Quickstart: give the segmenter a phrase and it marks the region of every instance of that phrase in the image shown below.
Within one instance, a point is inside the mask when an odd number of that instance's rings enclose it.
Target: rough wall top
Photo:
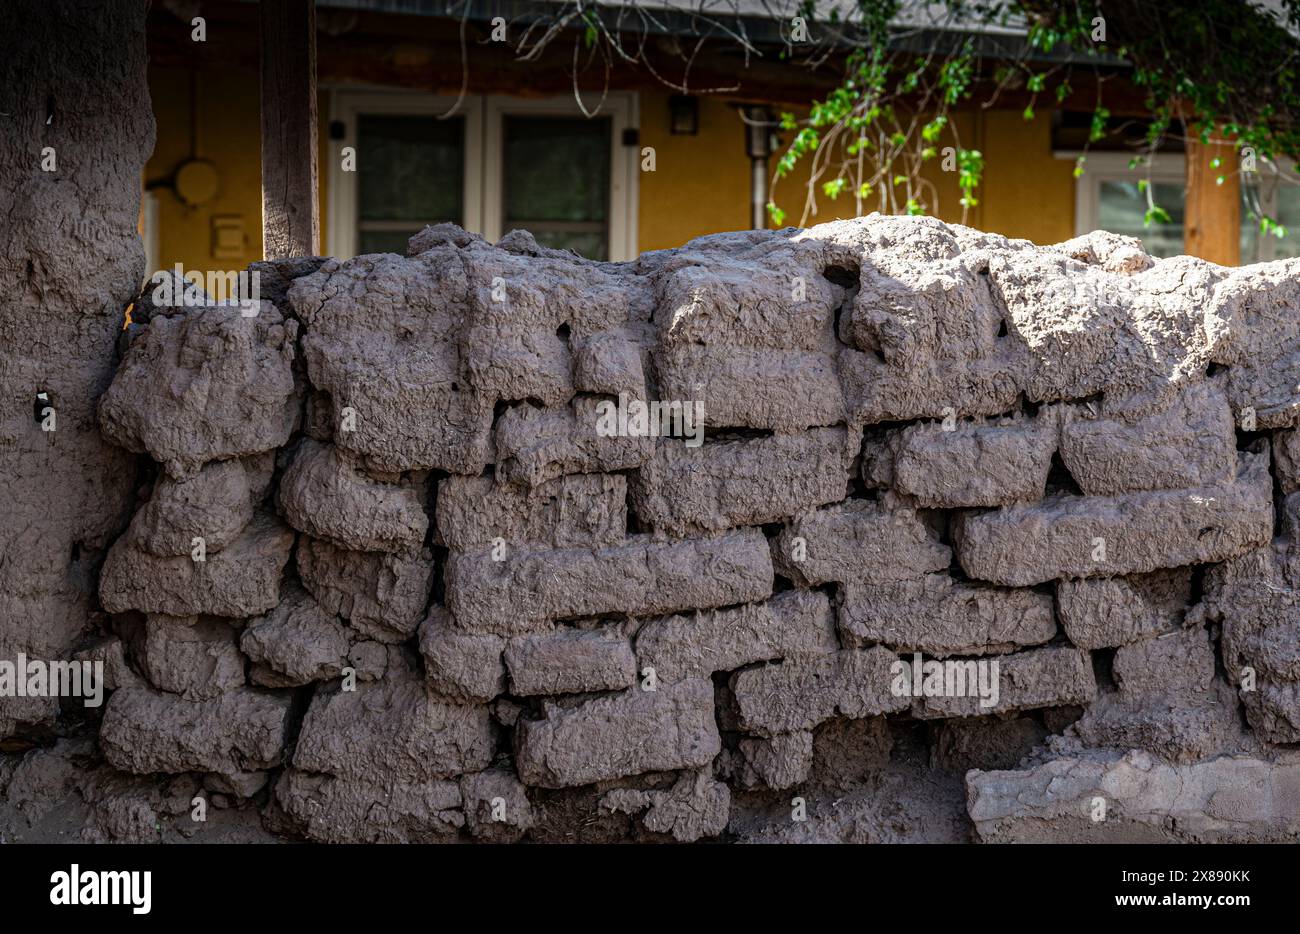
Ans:
[[[660,399],[703,401],[708,426],[785,431],[821,425],[1006,413],[1023,397],[1033,402],[1079,400],[1103,393],[1112,411],[1154,409],[1178,388],[1204,379],[1211,362],[1232,366],[1227,390],[1235,412],[1253,407],[1261,428],[1292,422],[1300,397],[1287,369],[1300,361],[1300,322],[1279,312],[1300,300],[1300,260],[1232,271],[1189,258],[1121,262],[1111,258],[1142,256],[1138,242],[1103,234],[1043,248],[928,219],[875,216],[812,228],[713,235],[624,264],[596,264],[516,238],[495,247],[446,224],[413,238],[410,258],[387,254],[326,263],[291,286],[288,300],[305,327],[303,345],[312,385],[331,393],[337,443],[391,470],[432,468],[476,475],[491,461],[492,412],[499,403],[565,407],[585,392],[609,393],[584,378],[580,348],[608,334],[640,351],[626,357],[626,385]],[[337,432],[348,408],[356,417],[351,431]]]

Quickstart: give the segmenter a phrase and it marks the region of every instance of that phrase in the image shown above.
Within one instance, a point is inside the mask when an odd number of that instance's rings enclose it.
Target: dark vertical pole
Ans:
[[[263,253],[266,259],[317,255],[319,242],[315,13],[313,0],[262,0],[260,27]]]

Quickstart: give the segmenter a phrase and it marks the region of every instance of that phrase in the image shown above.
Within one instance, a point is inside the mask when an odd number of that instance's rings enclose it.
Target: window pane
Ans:
[[[1241,237],[1241,264],[1246,264],[1300,256],[1300,187],[1286,174],[1261,173],[1254,176],[1242,176]],[[1271,216],[1278,224],[1287,229],[1287,236],[1280,238],[1271,233],[1265,233],[1260,230],[1260,213]]]
[[[1276,197],[1277,211],[1275,220],[1287,229],[1287,237],[1274,240],[1274,256],[1278,259],[1291,258],[1300,256],[1300,185],[1282,180],[1278,185]]]
[[[547,230],[534,230],[533,233],[538,244],[550,248],[571,250],[586,258],[602,260],[607,258],[605,232],[574,232]]]
[[[590,259],[605,259],[608,254],[608,206],[610,175],[611,122],[608,118],[594,119],[515,116],[504,120],[504,230],[529,229],[543,245],[574,249]],[[586,230],[549,228],[546,222],[582,223]]]
[[[1175,256],[1183,252],[1184,189],[1179,182],[1155,182],[1150,185],[1154,203],[1169,214],[1171,221],[1166,224],[1153,223],[1145,227],[1143,222],[1148,206],[1146,192],[1139,191],[1138,178],[1121,180],[1100,181],[1098,215],[1100,228],[1115,233],[1139,238],[1149,254],[1159,257]]]
[[[461,223],[464,161],[464,118],[440,120],[431,115],[361,115],[358,119],[357,159],[360,220],[412,220],[413,232],[426,224],[448,221]],[[362,231],[361,242],[367,241],[367,234]]]
[[[383,253],[395,253],[405,256],[407,249],[407,241],[423,227],[413,227],[410,231],[404,232],[366,230],[360,231],[358,244],[358,254]]]
[[[1261,261],[1261,250],[1259,226],[1259,221],[1257,217],[1252,216],[1252,209],[1246,197],[1245,185],[1243,185],[1241,209],[1240,260],[1240,265],[1249,265]]]

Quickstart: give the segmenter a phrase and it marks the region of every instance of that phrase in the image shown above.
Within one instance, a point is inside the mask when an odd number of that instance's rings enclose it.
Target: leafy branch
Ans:
[[[781,126],[796,133],[776,165],[773,189],[804,163],[809,174],[800,225],[817,213],[817,192],[834,201],[847,191],[855,195],[855,214],[873,194],[883,213],[937,213],[938,189],[920,176],[923,165],[946,153],[941,170],[956,173],[963,223],[974,205],[984,166],[981,152],[963,147],[954,117],[958,109],[991,108],[1009,90],[1028,98],[1021,115],[1033,121],[1043,96],[1058,106],[1074,101],[1081,71],[1096,89],[1086,145],[1074,168],[1076,177],[1083,175],[1088,151],[1115,130],[1106,94],[1121,76],[1142,93],[1150,118],[1129,167],[1149,169],[1138,190],[1146,197],[1145,225],[1170,223],[1170,213],[1155,202],[1149,171],[1155,154],[1176,141],[1228,139],[1237,150],[1237,166],[1211,163],[1219,185],[1233,172],[1252,175],[1262,163],[1278,175],[1277,157],[1300,155],[1300,83],[1295,68],[1300,52],[1300,0],[1283,0],[1276,15],[1242,0],[1183,0],[1177,5],[1128,0],[952,0],[924,7],[934,18],[918,25],[914,8],[892,0],[857,0],[850,23],[831,22],[834,43],[849,46],[842,83],[801,120],[784,113]],[[981,54],[969,39],[959,46],[941,41],[954,34],[975,35],[1018,33],[1019,43]],[[1287,230],[1264,212],[1256,185],[1245,186],[1248,211],[1266,235],[1285,236]],[[778,226],[786,214],[773,196],[767,211]],[[918,34],[932,44],[922,54],[916,52]]]

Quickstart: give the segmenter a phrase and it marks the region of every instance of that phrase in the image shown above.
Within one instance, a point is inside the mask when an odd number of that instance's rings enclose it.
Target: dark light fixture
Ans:
[[[697,135],[699,127],[699,105],[698,98],[684,95],[674,95],[669,98],[670,122],[670,131],[672,135]]]

